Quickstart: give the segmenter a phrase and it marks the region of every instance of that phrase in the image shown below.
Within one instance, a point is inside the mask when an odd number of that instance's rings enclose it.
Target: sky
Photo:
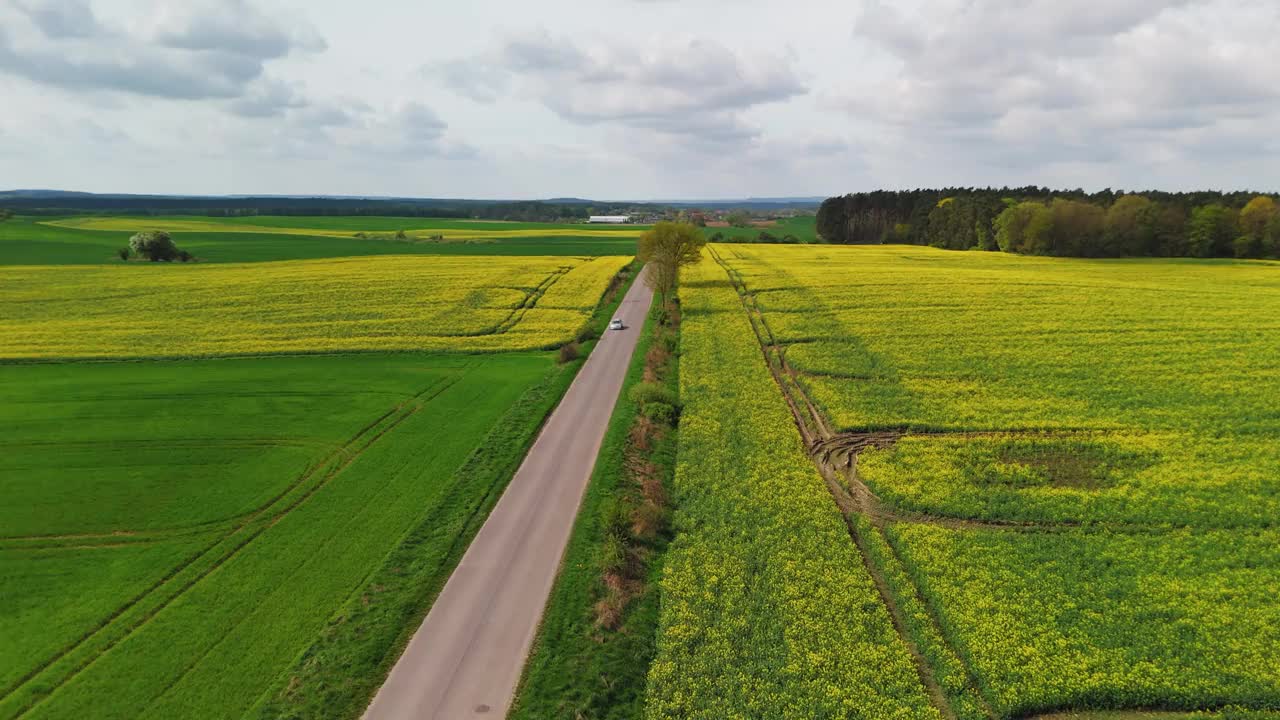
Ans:
[[[1067,188],[1280,190],[1280,6],[1275,0],[569,0],[444,2],[433,0],[0,0],[0,187],[173,194],[323,194],[498,198],[689,199],[829,195],[883,188],[1036,184]]]

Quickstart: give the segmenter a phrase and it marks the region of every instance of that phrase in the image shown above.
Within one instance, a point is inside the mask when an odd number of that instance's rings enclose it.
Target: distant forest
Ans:
[[[606,201],[571,198],[520,201],[436,198],[373,198],[318,196],[185,196],[102,194],[48,190],[0,191],[0,206],[24,215],[64,215],[77,213],[149,215],[201,215],[215,217],[230,217],[264,215],[299,216],[378,216],[447,218],[533,222],[583,221],[591,215],[620,215],[659,216],[681,209],[727,210],[742,209],[768,213],[816,208],[818,201],[801,198],[767,198],[702,202],[658,202]]]
[[[579,204],[564,204],[535,201],[506,202],[436,199],[326,198],[133,196],[76,194],[27,196],[18,195],[0,196],[0,205],[22,214],[33,215],[64,215],[70,212],[121,213],[140,215],[200,215],[217,217],[267,215],[302,216],[382,216],[448,218],[548,222],[585,219],[591,214],[607,214],[620,208]]]
[[[1154,191],[1126,193],[1109,190],[1092,193],[1076,190],[1059,191],[1033,186],[1020,188],[957,188],[859,193],[829,198],[821,204],[816,220],[818,234],[827,242],[845,244],[907,243],[959,250],[977,249],[1039,255],[1083,257],[1158,256],[1175,257],[1280,257],[1280,217],[1275,194],[1212,191],[1177,193]]]

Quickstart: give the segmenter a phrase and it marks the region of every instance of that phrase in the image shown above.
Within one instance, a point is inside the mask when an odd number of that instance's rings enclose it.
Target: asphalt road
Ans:
[[[633,283],[616,316],[623,318],[625,330],[606,332],[555,409],[512,480],[363,716],[367,720],[457,720],[465,718],[502,718],[507,713],[560,564],[580,504],[653,295],[642,280]]]

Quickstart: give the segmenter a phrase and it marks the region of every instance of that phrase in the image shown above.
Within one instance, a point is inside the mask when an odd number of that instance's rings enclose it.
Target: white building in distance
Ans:
[[[624,215],[602,215],[596,216],[594,215],[589,217],[588,222],[595,224],[626,224],[630,222],[630,216]]]

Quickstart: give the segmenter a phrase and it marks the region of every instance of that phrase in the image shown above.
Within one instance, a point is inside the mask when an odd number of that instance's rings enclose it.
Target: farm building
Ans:
[[[594,215],[589,217],[588,223],[613,224],[625,224],[631,221],[630,216],[624,215]]]

